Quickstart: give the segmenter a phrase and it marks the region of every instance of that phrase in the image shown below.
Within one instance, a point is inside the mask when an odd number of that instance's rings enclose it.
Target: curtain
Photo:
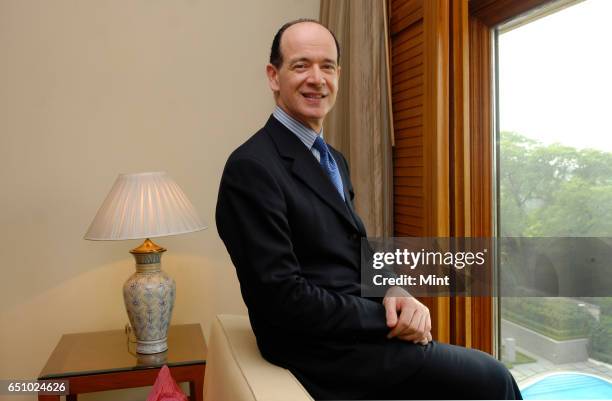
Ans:
[[[392,149],[393,133],[391,113],[388,55],[386,0],[321,0],[320,11],[320,21],[335,33],[341,48],[339,91],[336,104],[325,120],[325,137],[328,142],[342,152],[348,160],[355,193],[355,207],[365,224],[370,237],[393,236],[393,180]]]

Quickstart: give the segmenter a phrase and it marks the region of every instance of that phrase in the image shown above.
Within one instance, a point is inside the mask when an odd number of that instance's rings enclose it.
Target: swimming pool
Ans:
[[[608,400],[612,399],[612,383],[594,376],[577,373],[561,373],[548,376],[528,386],[521,391],[524,399],[529,400],[563,400],[604,399]]]

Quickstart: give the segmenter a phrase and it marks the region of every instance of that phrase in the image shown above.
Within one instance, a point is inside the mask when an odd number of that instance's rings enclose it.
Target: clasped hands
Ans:
[[[386,321],[387,325],[391,330],[386,337],[390,338],[396,338],[402,340],[425,345],[432,340],[431,331],[431,321],[429,309],[401,287],[391,287],[386,293],[383,302],[386,312]]]

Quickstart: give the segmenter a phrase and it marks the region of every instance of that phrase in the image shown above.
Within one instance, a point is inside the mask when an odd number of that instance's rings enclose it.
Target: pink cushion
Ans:
[[[169,368],[165,364],[161,369],[154,384],[152,389],[147,398],[147,401],[188,401],[187,397],[172,377]]]

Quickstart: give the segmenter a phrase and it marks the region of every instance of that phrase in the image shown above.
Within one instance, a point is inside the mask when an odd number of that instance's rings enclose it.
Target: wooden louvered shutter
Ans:
[[[423,67],[423,14],[422,1],[414,0],[412,1],[393,1],[391,13],[391,57],[392,93],[395,141],[394,155],[394,219],[396,236],[424,236],[423,149],[423,94],[424,90]]]
[[[392,99],[393,105],[395,145],[394,152],[394,215],[396,236],[449,236],[449,177],[448,126],[449,101],[448,92],[449,39],[448,30],[448,2],[441,0],[392,0],[390,6]]]
[[[449,62],[449,17],[448,2],[443,0],[390,0],[391,65],[393,114],[395,143],[393,159],[394,167],[394,236],[435,236],[444,237],[450,235],[449,191],[449,128],[448,124],[449,104],[448,66]],[[449,298],[438,297],[422,299],[431,310],[435,338],[440,341],[450,341],[450,305]]]

